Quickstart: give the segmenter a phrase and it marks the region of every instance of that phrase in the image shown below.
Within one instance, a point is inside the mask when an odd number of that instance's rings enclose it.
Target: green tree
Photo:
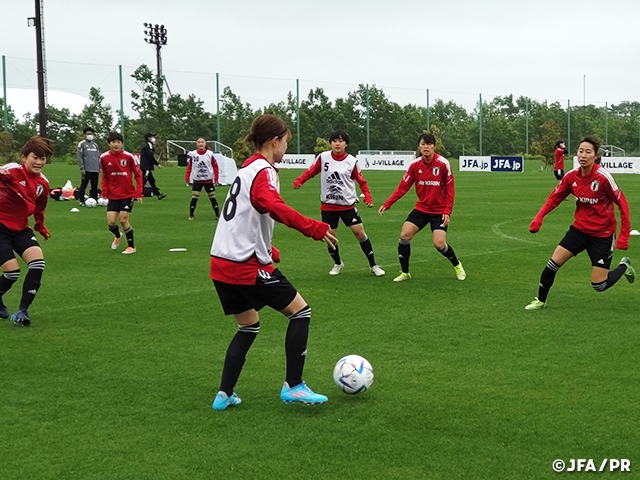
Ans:
[[[114,125],[114,113],[111,106],[104,103],[104,96],[100,93],[100,89],[91,86],[89,93],[89,103],[85,105],[77,118],[78,131],[76,133],[76,140],[79,141],[83,138],[82,131],[86,127],[94,129],[95,138],[94,140],[99,146],[101,151],[105,151],[109,148],[106,140]],[[75,154],[75,149],[76,145],[71,145],[69,150],[71,154]]]

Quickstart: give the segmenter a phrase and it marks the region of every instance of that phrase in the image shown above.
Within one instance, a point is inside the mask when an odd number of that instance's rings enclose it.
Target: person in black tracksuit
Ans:
[[[154,176],[153,175],[154,166],[159,164],[154,155],[155,139],[155,134],[151,133],[147,133],[145,136],[145,141],[141,148],[140,155],[140,165],[145,183],[148,181],[154,195],[160,200],[166,197],[166,194],[161,193],[156,185]]]

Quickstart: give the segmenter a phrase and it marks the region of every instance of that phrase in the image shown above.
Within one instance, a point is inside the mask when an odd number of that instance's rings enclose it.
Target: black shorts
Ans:
[[[558,170],[554,170],[554,174],[556,179],[559,181],[564,177],[564,170],[560,169],[556,169]]]
[[[9,229],[4,225],[0,223],[0,265],[1,265],[10,260],[15,258],[14,252],[21,256],[22,256],[25,250],[35,246],[39,247],[39,244],[32,229],[28,228],[16,232]]]
[[[442,214],[427,214],[415,209],[410,212],[410,213],[405,221],[415,224],[421,231],[425,226],[430,225],[432,233],[435,230],[442,230],[447,231],[447,226],[444,225],[444,219]]]
[[[192,191],[195,191],[200,192],[204,188],[207,193],[210,194],[215,191],[215,187],[214,187],[213,183],[199,183],[195,182],[191,184]]]
[[[321,211],[322,221],[329,224],[331,229],[336,229],[339,224],[340,218],[346,226],[350,227],[356,225],[363,223],[359,215],[357,208],[355,207],[349,210],[335,211]]]
[[[259,311],[265,306],[269,306],[275,310],[280,311],[287,307],[297,295],[297,291],[277,268],[272,274],[260,270],[255,285],[234,285],[214,280],[213,282],[221,302],[225,315],[238,314],[253,309]]]
[[[593,237],[582,232],[571,225],[569,230],[559,244],[576,256],[583,251],[586,250],[591,261],[592,266],[609,269],[613,256],[615,241],[615,235],[604,238]]]
[[[107,210],[109,212],[118,212],[122,211],[127,212],[131,212],[133,207],[134,202],[134,198],[127,198],[129,199],[115,200],[108,199]]]

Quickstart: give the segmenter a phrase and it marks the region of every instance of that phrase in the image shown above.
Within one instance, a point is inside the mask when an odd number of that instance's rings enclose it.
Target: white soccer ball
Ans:
[[[97,201],[93,198],[89,197],[91,198],[89,198],[85,200],[85,206],[91,208],[92,208],[96,207],[97,203]]]
[[[335,366],[333,373],[334,382],[342,391],[348,394],[357,394],[366,391],[372,385],[374,378],[374,374],[371,364],[363,357],[356,355],[347,355],[339,360]]]
[[[107,198],[99,197],[97,201],[97,205],[100,206],[107,206],[108,202]]]

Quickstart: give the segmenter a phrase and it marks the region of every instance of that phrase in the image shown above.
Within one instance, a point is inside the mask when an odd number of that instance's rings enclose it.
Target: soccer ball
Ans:
[[[99,197],[97,201],[97,205],[100,206],[107,206],[108,202],[107,198]]]
[[[85,201],[85,206],[91,208],[92,208],[96,207],[97,203],[97,202],[93,197],[92,199],[91,197],[86,200]]]
[[[365,391],[372,385],[374,378],[374,374],[371,364],[363,357],[356,355],[347,355],[338,361],[334,368],[333,375],[334,381],[339,388],[344,392],[348,394],[357,394]]]

